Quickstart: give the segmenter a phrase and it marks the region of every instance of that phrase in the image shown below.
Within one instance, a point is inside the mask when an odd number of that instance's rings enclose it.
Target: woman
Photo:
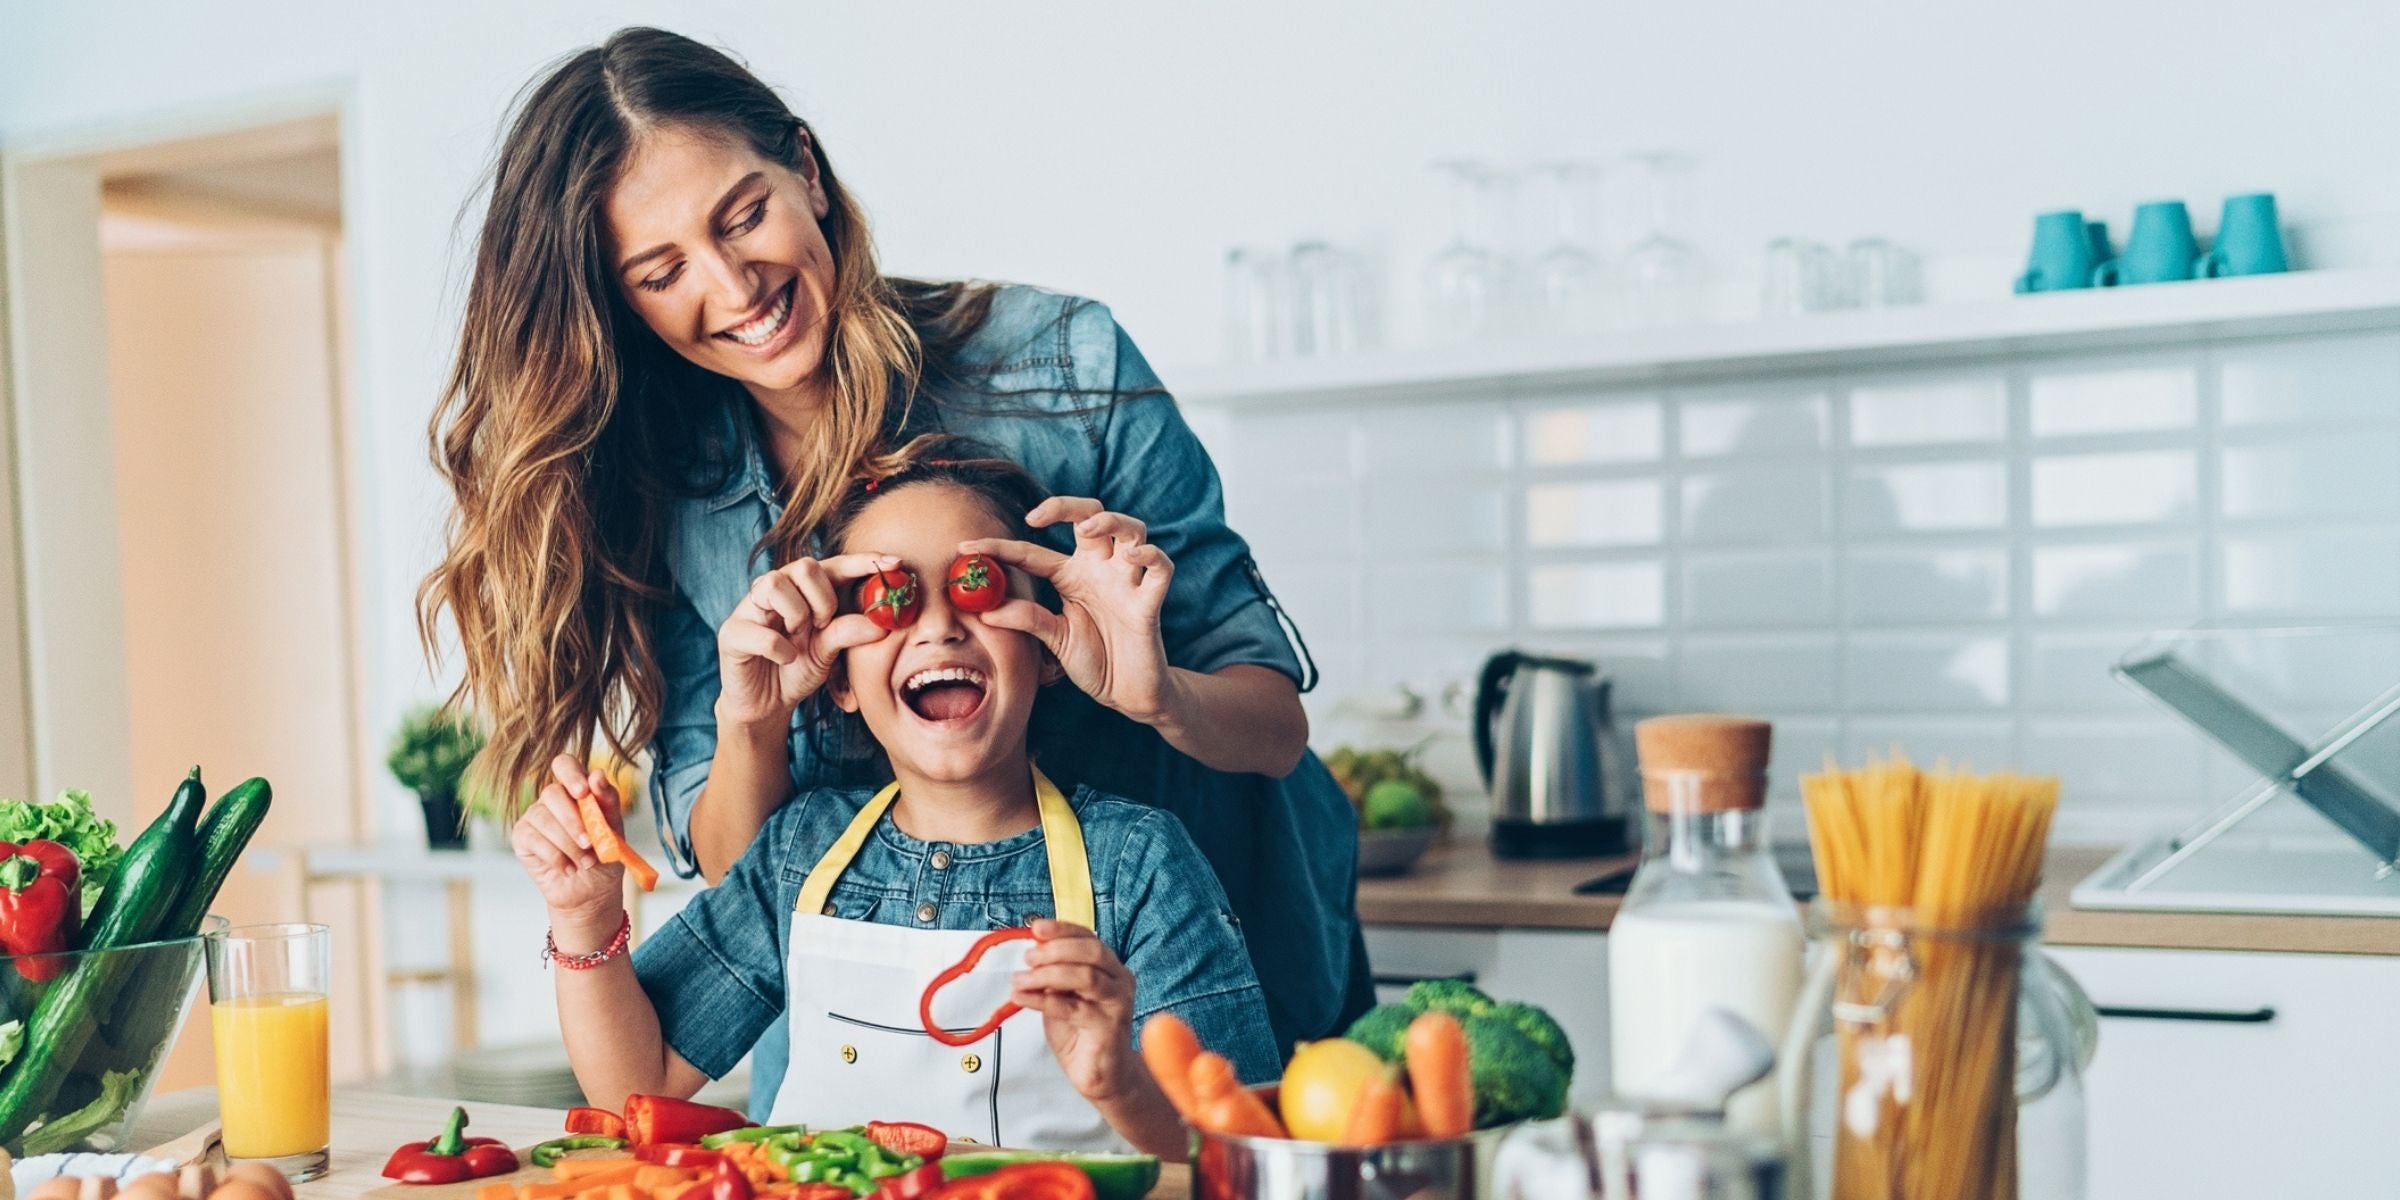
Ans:
[[[1025,465],[1055,497],[1028,516],[1037,528],[1072,524],[1074,538],[1156,543],[1176,567],[1157,631],[1113,629],[1060,583],[1061,615],[1030,627],[1096,704],[1052,725],[1035,750],[1056,777],[1166,807],[1184,821],[1227,890],[1266,995],[1278,1045],[1331,1034],[1372,1001],[1355,918],[1355,823],[1345,796],[1310,753],[1297,692],[1309,677],[1243,541],[1224,525],[1216,471],[1140,354],[1102,305],[1027,288],[913,282],[880,275],[862,212],[837,181],[819,139],[761,81],[723,53],[661,30],[629,29],[565,61],[529,91],[501,147],[480,237],[457,360],[434,424],[437,463],[457,495],[445,559],[424,582],[419,607],[428,638],[445,608],[457,625],[466,666],[461,691],[492,724],[486,767],[508,786],[531,791],[557,751],[650,746],[657,813],[679,871],[719,879],[778,805],[806,787],[871,781],[878,764],[815,736],[800,712],[858,626],[828,630],[842,595],[874,562],[817,558],[817,528],[848,482],[914,433],[937,430],[973,437]],[[771,1098],[782,1073],[781,1048],[760,1043],[753,1094]]]

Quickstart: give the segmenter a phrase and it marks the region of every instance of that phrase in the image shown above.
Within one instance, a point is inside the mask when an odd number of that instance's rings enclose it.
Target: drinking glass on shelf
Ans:
[[[1628,157],[1646,233],[1625,254],[1616,271],[1625,295],[1630,323],[1660,326],[1697,320],[1706,313],[1704,267],[1697,248],[1673,235],[1678,193],[1688,169],[1684,159],[1670,151],[1636,153]]]
[[[1271,252],[1245,247],[1234,247],[1226,254],[1226,354],[1233,362],[1261,362],[1277,357],[1282,351],[1284,320],[1284,284],[1281,257]]]
[[[1445,179],[1449,191],[1452,229],[1450,240],[1429,262],[1427,277],[1432,339],[1447,342],[1472,340],[1497,331],[1503,323],[1508,267],[1498,248],[1494,176],[1484,164],[1473,160],[1455,159],[1436,162],[1432,168]]]
[[[1601,261],[1594,250],[1591,192],[1600,172],[1587,162],[1563,161],[1538,164],[1527,171],[1547,225],[1542,247],[1529,264],[1529,297],[1536,326],[1554,335],[1591,332],[1601,325],[1606,281]]]
[[[1291,320],[1289,345],[1296,356],[1344,353],[1358,348],[1353,276],[1347,255],[1321,239],[1297,243],[1291,251],[1288,273]]]
[[[1855,303],[1863,307],[1879,307],[1914,304],[1922,299],[1915,255],[1881,237],[1855,240],[1848,247],[1849,274],[1856,293]]]
[[[235,927],[210,933],[205,940],[223,1144],[228,1159],[264,1162],[296,1182],[320,1177],[328,1171],[330,1118],[328,1011],[329,928],[320,924],[272,924]]]
[[[1815,289],[1809,245],[1805,240],[1792,237],[1780,237],[1769,243],[1765,251],[1761,274],[1761,315],[1768,318],[1787,317],[1811,311],[1814,307]]]

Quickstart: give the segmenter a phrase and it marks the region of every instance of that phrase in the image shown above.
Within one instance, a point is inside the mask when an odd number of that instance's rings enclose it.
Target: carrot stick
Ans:
[[[485,1185],[476,1192],[476,1200],[516,1200],[516,1190],[514,1186],[506,1183]]]
[[[611,825],[601,810],[595,793],[588,789],[577,801],[578,811],[586,834],[599,861],[603,863],[621,863],[633,877],[638,887],[645,892],[654,890],[659,878],[658,871],[626,843]]]
[[[630,1180],[642,1164],[629,1156],[620,1155],[613,1157],[600,1157],[584,1158],[562,1157],[551,1168],[558,1182],[579,1182],[594,1176],[614,1176],[621,1175]]]
[[[1414,1019],[1405,1036],[1405,1058],[1416,1102],[1428,1135],[1437,1138],[1457,1137],[1473,1130],[1474,1104],[1468,1053],[1463,1029],[1454,1016],[1441,1012],[1429,1012]]]
[[[1341,1144],[1357,1146],[1376,1146],[1397,1140],[1402,1133],[1407,1096],[1395,1072],[1386,1072],[1366,1087],[1345,1128]]]
[[[1140,1050],[1146,1065],[1181,1117],[1188,1123],[1193,1121],[1197,1106],[1190,1082],[1191,1063],[1202,1052],[1195,1035],[1188,1025],[1171,1013],[1159,1013],[1148,1020],[1141,1029]]]
[[[1280,1138],[1289,1136],[1281,1122],[1268,1108],[1259,1096],[1242,1086],[1229,1060],[1216,1053],[1203,1051],[1194,1058],[1190,1071],[1190,1086],[1196,1102],[1195,1122],[1198,1128],[1221,1134]]]

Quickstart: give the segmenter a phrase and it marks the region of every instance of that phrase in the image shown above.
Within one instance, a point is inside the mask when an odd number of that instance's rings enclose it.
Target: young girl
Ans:
[[[1063,797],[1029,760],[1026,731],[1038,691],[1062,673],[1027,627],[1045,618],[1022,571],[1005,570],[1011,599],[980,615],[955,605],[946,586],[960,557],[978,552],[1011,562],[1051,552],[1028,544],[1023,517],[1043,496],[1023,470],[950,439],[924,438],[903,449],[881,476],[854,488],[828,524],[840,552],[915,573],[921,610],[891,632],[850,611],[816,634],[846,646],[824,689],[843,712],[860,718],[889,759],[895,782],[881,791],[817,789],[778,809],[733,870],[627,958],[620,866],[597,863],[574,806],[589,791],[612,816],[618,801],[605,778],[564,757],[552,764],[558,779],[516,825],[512,843],[548,904],[560,1020],[577,1078],[593,1104],[613,1108],[630,1092],[684,1096],[731,1069],[768,1024],[789,1013],[792,1063],[767,1119],[823,1125],[909,1119],[992,1144],[1061,1149],[1135,1149],[1181,1158],[1186,1134],[1135,1050],[1134,1029],[1153,1012],[1175,1012],[1248,1080],[1270,1079],[1279,1067],[1262,996],[1223,891],[1178,819],[1165,811],[1081,789]],[[1082,537],[1076,550],[1111,579],[1102,619],[1155,627],[1171,566],[1155,547]],[[932,1039],[918,1014],[925,987],[993,929],[1029,925],[1036,940],[1002,943],[938,996],[932,1016],[946,1031],[972,1031],[1006,1002],[1024,1008],[987,1037],[958,1049]],[[805,609],[766,618],[796,629]]]

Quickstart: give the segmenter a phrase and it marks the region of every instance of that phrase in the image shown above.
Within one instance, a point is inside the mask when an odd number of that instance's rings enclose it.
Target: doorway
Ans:
[[[214,908],[237,922],[311,918],[336,925],[335,1023],[353,1031],[367,1027],[366,916],[350,888],[304,896],[296,856],[274,848],[353,841],[364,832],[371,767],[361,749],[360,647],[345,398],[349,338],[339,112],[335,109],[166,136],[8,155],[0,195],[7,246],[17,545],[22,597],[18,726],[29,765],[3,794],[48,796],[65,787],[85,787],[128,838],[160,810],[188,767],[203,765],[212,793],[259,774],[276,786],[271,815]],[[159,1083],[161,1090],[211,1081],[205,1020],[187,1028]],[[336,1077],[364,1075],[360,1038],[334,1038]],[[0,701],[0,744],[11,733]]]

